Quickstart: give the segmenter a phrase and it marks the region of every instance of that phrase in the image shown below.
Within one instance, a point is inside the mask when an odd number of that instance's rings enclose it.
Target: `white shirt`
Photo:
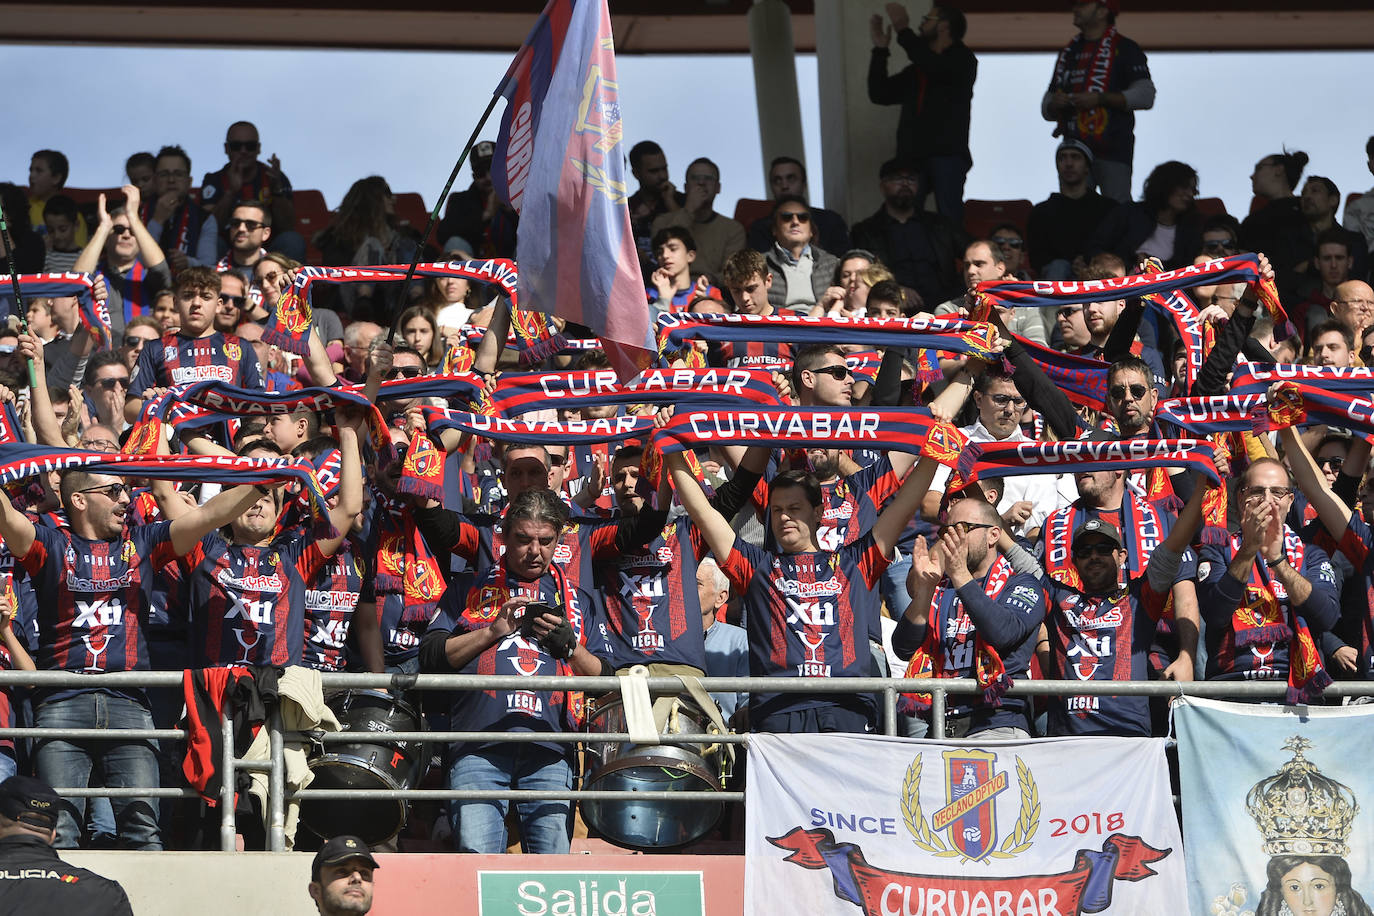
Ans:
[[[1033,507],[1031,513],[1023,524],[1014,529],[1013,533],[1025,537],[1028,532],[1041,528],[1049,515],[1068,503],[1067,499],[1063,501],[1059,486],[1060,475],[1036,474],[1003,477],[1003,494],[996,507],[999,513],[1004,513],[1018,501],[1029,501]],[[960,429],[973,442],[1003,441],[1008,442],[1033,441],[1022,432],[1018,425],[1009,436],[998,441],[978,419],[973,425]],[[931,484],[931,489],[943,491],[948,483],[951,470],[943,466],[938,468]],[[1070,477],[1070,488],[1075,490]]]

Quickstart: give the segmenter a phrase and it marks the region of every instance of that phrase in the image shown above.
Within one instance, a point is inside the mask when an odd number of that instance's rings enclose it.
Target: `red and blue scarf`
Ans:
[[[1214,449],[1211,443],[1200,439],[1133,439],[1110,441],[1074,440],[1048,443],[1031,441],[970,443],[958,458],[957,469],[966,484],[980,479],[1037,474],[1081,473],[1089,471],[1180,467],[1203,473],[1215,484],[1220,485],[1220,478],[1213,462]]]
[[[572,420],[561,422],[512,419],[426,406],[422,410],[431,436],[446,429],[496,441],[517,444],[543,445],[552,444],[583,445],[646,438],[654,432],[655,417],[621,416],[591,420]]]
[[[650,369],[622,384],[613,370],[504,374],[498,382],[491,398],[493,408],[503,416],[514,416],[531,411],[553,407],[573,408],[634,403],[676,405],[680,408],[716,405],[724,407],[749,403],[767,406],[783,406],[769,372],[762,370],[709,368],[683,369]]]
[[[27,301],[33,298],[52,298],[77,297],[81,323],[97,339],[99,349],[109,349],[112,345],[111,320],[106,301],[93,299],[93,279],[85,273],[59,273],[20,274],[17,278],[21,297]],[[15,314],[15,305],[11,298],[13,288],[10,275],[0,275],[0,302],[9,314]],[[20,319],[26,321],[26,315],[19,314]]]
[[[1322,424],[1349,429],[1374,444],[1374,400],[1366,389],[1364,395],[1359,395],[1312,385],[1284,382],[1267,402],[1265,408],[1254,413],[1254,430],[1257,434],[1297,425]]]

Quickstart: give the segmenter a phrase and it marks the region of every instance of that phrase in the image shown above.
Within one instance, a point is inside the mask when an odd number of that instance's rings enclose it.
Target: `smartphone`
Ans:
[[[558,609],[543,603],[529,603],[523,608],[520,616],[517,620],[517,627],[527,636],[535,620],[545,613],[559,614]]]

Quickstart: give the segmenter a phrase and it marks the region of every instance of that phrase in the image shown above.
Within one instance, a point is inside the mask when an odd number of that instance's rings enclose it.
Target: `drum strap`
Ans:
[[[697,678],[689,675],[679,675],[686,691],[708,716],[712,725],[721,736],[731,733],[721,718],[719,707]],[[735,745],[727,742],[724,746],[725,753],[732,766],[735,756]]]
[[[641,665],[635,665],[628,673],[619,676],[622,703],[626,718],[627,728],[632,743],[642,745],[659,745],[659,730],[656,724],[647,683],[649,670]]]

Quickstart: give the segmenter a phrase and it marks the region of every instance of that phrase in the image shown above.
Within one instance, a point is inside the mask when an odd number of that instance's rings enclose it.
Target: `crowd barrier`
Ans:
[[[275,711],[264,725],[269,734],[269,761],[245,761],[234,756],[232,710],[226,709],[220,724],[223,735],[220,850],[234,852],[236,829],[233,795],[236,771],[265,772],[268,777],[268,846],[271,851],[286,851],[285,814],[287,800],[330,799],[375,800],[476,800],[502,798],[513,800],[602,800],[743,802],[745,791],[649,792],[590,790],[306,789],[290,793],[285,788],[284,745],[288,737]],[[945,715],[950,695],[979,695],[982,691],[973,679],[827,678],[748,678],[701,678],[701,685],[710,693],[751,692],[825,694],[875,694],[881,696],[885,734],[895,735],[897,697],[904,692],[931,694],[930,739],[945,738]],[[321,675],[325,694],[345,689],[455,691],[518,689],[534,691],[577,690],[594,697],[621,691],[622,681],[619,677],[493,676],[445,674],[397,675],[336,673]],[[1288,687],[1284,681],[1077,681],[1020,679],[1007,691],[1014,696],[1184,696],[1282,703]],[[68,672],[0,671],[0,687],[182,688],[182,672],[129,672],[87,675]],[[388,740],[438,743],[497,740],[569,743],[631,741],[627,733],[554,732],[467,732],[463,731],[385,732]],[[181,729],[66,729],[13,727],[0,729],[0,738],[64,738],[74,740],[174,740],[186,737]],[[54,787],[59,794],[68,797],[199,797],[189,788]],[[1327,701],[1374,696],[1374,681],[1338,681],[1325,689]],[[682,689],[678,677],[650,677],[647,681],[651,694],[675,695]],[[379,733],[341,731],[315,736],[325,744],[357,742],[360,734],[377,740]],[[700,735],[664,735],[659,739],[662,744],[696,744]],[[721,736],[724,743],[748,745],[748,734]]]

